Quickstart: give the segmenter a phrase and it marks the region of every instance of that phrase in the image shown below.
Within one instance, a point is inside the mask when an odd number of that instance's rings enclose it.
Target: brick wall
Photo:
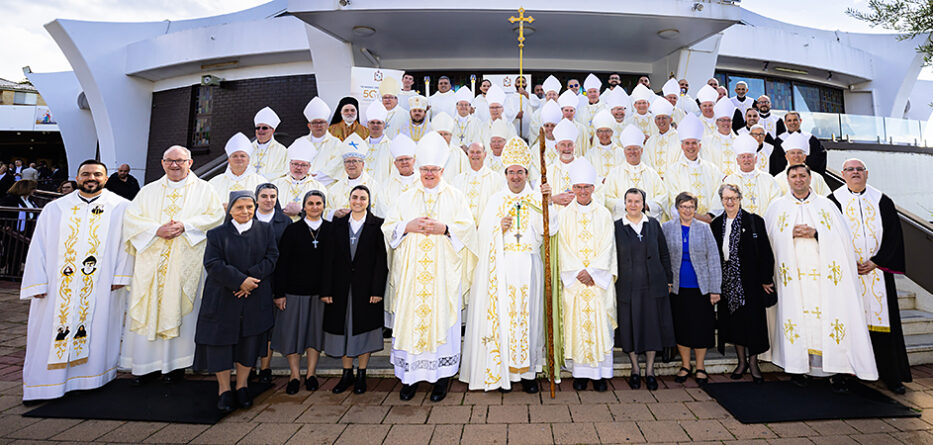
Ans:
[[[307,124],[302,112],[307,102],[317,95],[315,75],[287,76],[226,81],[219,87],[213,87],[210,142],[206,150],[196,150],[193,154],[195,168],[223,154],[224,144],[235,132],[242,132],[251,139],[255,137],[253,119],[256,112],[266,106],[273,108],[282,120],[276,131],[276,139],[287,146],[296,138],[308,133]],[[153,93],[153,108],[151,118],[147,162],[146,183],[162,176],[160,160],[163,151],[174,143],[190,147],[191,139],[195,126],[195,103],[200,85],[185,87]]]

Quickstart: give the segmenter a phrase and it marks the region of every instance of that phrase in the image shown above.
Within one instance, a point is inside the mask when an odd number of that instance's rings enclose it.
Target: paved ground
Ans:
[[[662,388],[655,392],[630,390],[622,379],[613,379],[609,393],[574,392],[565,381],[553,401],[547,394],[534,395],[467,392],[462,384],[456,383],[445,400],[436,404],[429,401],[422,389],[413,401],[400,402],[397,392],[400,386],[393,379],[371,379],[369,393],[333,395],[330,391],[337,379],[323,379],[321,390],[312,394],[303,390],[295,396],[284,395],[285,377],[277,378],[277,388],[264,394],[251,409],[237,411],[215,426],[159,423],[25,418],[20,415],[28,409],[21,405],[21,371],[25,344],[27,304],[17,299],[17,290],[8,283],[0,283],[0,443],[157,443],[228,444],[239,443],[352,444],[454,444],[499,443],[522,444],[564,443],[671,443],[684,442],[786,444],[933,444],[933,410],[926,410],[921,418],[777,423],[762,425],[741,425],[693,383],[675,384],[670,377],[661,377]],[[929,365],[913,367],[915,381],[906,395],[895,397],[901,402],[918,409],[933,408],[933,366]],[[726,375],[712,375],[712,381],[727,381]]]

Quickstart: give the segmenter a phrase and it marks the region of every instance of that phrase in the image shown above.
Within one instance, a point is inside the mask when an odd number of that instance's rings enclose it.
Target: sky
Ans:
[[[3,25],[0,30],[0,78],[16,81],[24,79],[22,67],[29,65],[34,72],[48,72],[70,70],[69,64],[43,26],[57,18],[102,21],[147,21],[178,20],[223,14],[253,7],[268,0],[46,0],[37,2],[21,0],[0,0],[0,10],[4,11]],[[873,29],[865,23],[847,16],[844,12],[846,7],[865,8],[866,0],[743,0],[739,4],[744,8],[768,17],[790,23],[817,28],[855,32],[886,32],[880,29]],[[933,80],[933,69],[928,67],[921,73],[921,78]]]

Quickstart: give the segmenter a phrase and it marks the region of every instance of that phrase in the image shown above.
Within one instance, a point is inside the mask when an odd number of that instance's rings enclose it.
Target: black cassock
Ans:
[[[809,140],[809,144],[810,154],[808,155],[805,163],[813,171],[823,175],[825,174],[827,158],[826,150],[815,136],[811,134]],[[787,162],[782,144],[784,140],[780,132],[778,136],[773,142],[774,148],[769,160],[769,169],[772,176],[784,171],[787,166]]]
[[[883,272],[889,314],[890,332],[869,331],[880,379],[888,385],[896,385],[902,382],[911,382],[912,378],[904,340],[897,297],[894,273],[903,274],[905,270],[905,259],[903,237],[899,218],[893,201],[886,195],[882,194],[879,203],[883,231],[881,245],[876,255],[870,258]],[[841,205],[832,193],[827,197],[842,211]]]

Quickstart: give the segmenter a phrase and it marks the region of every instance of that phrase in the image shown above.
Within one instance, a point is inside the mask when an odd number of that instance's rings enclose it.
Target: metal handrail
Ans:
[[[194,172],[200,179],[207,180],[220,173],[226,168],[227,155],[223,154],[194,169]]]

